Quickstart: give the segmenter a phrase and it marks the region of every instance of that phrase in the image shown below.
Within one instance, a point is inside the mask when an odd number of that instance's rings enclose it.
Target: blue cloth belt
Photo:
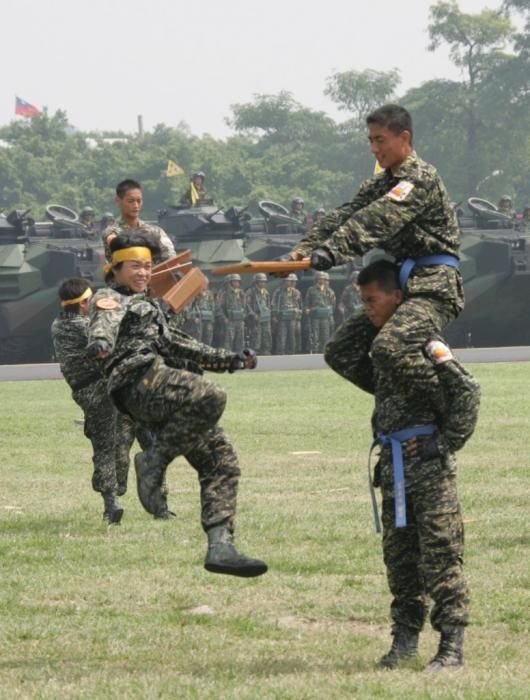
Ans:
[[[381,532],[380,522],[374,486],[370,468],[372,452],[377,445],[390,445],[392,452],[394,494],[395,524],[397,528],[406,527],[407,523],[406,512],[406,495],[403,452],[402,444],[415,437],[432,435],[437,430],[437,426],[433,424],[427,424],[404,429],[390,434],[378,434],[372,444],[369,456],[369,482],[374,514],[376,532]]]
[[[402,262],[399,275],[400,287],[404,290],[409,277],[415,266],[446,265],[458,269],[460,262],[458,258],[452,255],[446,254],[437,254],[423,257],[415,259],[409,257]]]

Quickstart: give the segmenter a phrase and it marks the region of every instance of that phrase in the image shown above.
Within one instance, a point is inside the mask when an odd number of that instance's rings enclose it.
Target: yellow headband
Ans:
[[[65,300],[61,302],[61,306],[64,308],[70,305],[77,304],[87,299],[91,298],[93,292],[89,286],[82,294],[77,297],[73,299]]]
[[[135,260],[152,261],[152,254],[149,248],[142,246],[136,246],[117,250],[112,253],[111,262],[106,264],[103,269],[105,275],[117,264],[126,261]]]

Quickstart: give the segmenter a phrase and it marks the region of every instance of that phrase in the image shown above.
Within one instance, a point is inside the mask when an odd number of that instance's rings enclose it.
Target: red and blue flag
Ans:
[[[39,116],[43,113],[36,106],[16,96],[15,110],[15,114],[20,116],[29,117]]]

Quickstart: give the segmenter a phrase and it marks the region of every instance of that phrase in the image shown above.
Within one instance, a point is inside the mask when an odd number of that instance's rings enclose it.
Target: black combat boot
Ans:
[[[115,492],[106,492],[102,494],[104,505],[103,519],[110,524],[119,524],[122,518],[124,510],[120,506]]]
[[[166,466],[159,455],[151,449],[143,452],[136,454],[134,460],[137,479],[137,490],[139,499],[146,511],[155,516],[160,512],[167,511],[167,501],[162,489]]]
[[[167,502],[165,505],[159,508],[157,512],[153,514],[153,519],[164,520],[168,520],[176,518],[176,513],[168,509]]]
[[[393,669],[397,667],[401,661],[413,658],[417,655],[419,636],[419,632],[412,628],[397,624],[392,627],[393,640],[391,648],[388,653],[381,657],[377,665],[382,668]]]
[[[446,669],[454,669],[462,667],[464,664],[463,652],[464,630],[464,626],[458,626],[442,625],[441,630],[441,636],[438,651],[425,670],[428,672],[434,672]]]
[[[232,575],[242,577],[255,577],[264,574],[268,568],[266,563],[260,560],[250,558],[238,551],[234,546],[232,535],[229,530],[225,525],[219,525],[211,528],[207,531],[208,541],[208,547],[204,565],[207,570],[211,572]]]

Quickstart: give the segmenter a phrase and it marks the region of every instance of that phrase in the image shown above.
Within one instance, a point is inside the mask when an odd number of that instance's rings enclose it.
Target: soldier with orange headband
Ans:
[[[168,464],[179,455],[184,456],[198,474],[201,494],[201,521],[209,541],[204,567],[211,572],[247,577],[262,575],[268,568],[263,561],[248,557],[234,548],[233,539],[236,499],[240,470],[235,450],[218,422],[225,408],[226,394],[222,388],[202,376],[205,369],[220,372],[254,368],[257,362],[255,353],[249,349],[236,353],[202,344],[178,328],[170,328],[158,303],[147,295],[153,259],[158,253],[151,241],[135,236],[119,236],[110,241],[111,263],[109,286],[95,293],[90,310],[89,353],[101,361],[108,384],[108,390],[119,408],[153,432],[155,440],[151,448],[135,456],[135,463],[139,498],[145,509],[152,514],[167,506],[161,489]]]
[[[83,410],[85,435],[92,442],[94,468],[92,482],[93,489],[102,494],[104,505],[103,518],[110,524],[120,523],[123,513],[117,497],[126,491],[129,462],[129,453],[134,437],[134,426],[126,416],[119,415],[106,390],[106,383],[98,363],[87,355],[88,325],[88,309],[93,292],[88,281],[81,278],[71,278],[63,281],[59,288],[59,296],[62,309],[52,325],[52,337],[56,355],[63,375],[72,390],[72,398]]]

